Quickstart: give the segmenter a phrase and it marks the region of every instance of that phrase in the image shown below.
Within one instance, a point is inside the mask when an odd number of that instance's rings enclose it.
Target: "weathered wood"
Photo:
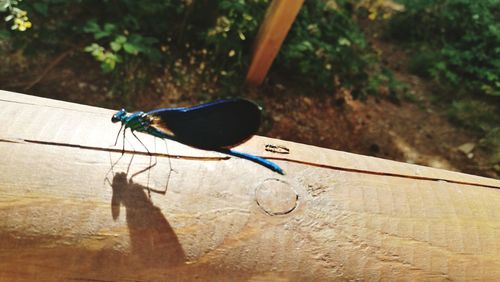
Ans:
[[[276,56],[304,1],[305,0],[273,0],[269,7],[263,22],[258,33],[255,43],[254,51],[251,64],[247,73],[246,82],[252,85],[260,85],[263,81],[272,64]]]
[[[249,161],[191,148],[169,141],[170,163],[174,170],[168,178],[169,164],[164,141],[140,134],[149,149],[156,145],[157,165],[135,176],[153,161],[132,137],[126,153],[120,160],[120,148],[109,147],[114,141],[119,126],[109,121],[115,111],[0,91],[0,281],[21,280],[270,280],[375,280],[382,279],[405,280],[499,280],[500,269],[500,181],[486,178],[357,155],[257,136],[241,146],[240,150],[275,159],[287,172],[283,177]],[[264,150],[266,144],[285,146],[291,153],[283,155]],[[149,199],[147,189],[162,190],[169,183],[165,194],[152,192]],[[131,144],[138,151],[132,155]]]

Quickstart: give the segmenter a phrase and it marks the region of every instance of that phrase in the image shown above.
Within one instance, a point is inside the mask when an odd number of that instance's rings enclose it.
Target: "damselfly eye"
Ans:
[[[126,113],[125,109],[122,109],[116,113],[112,116],[111,121],[114,123],[120,122],[122,119],[122,117],[126,115]]]

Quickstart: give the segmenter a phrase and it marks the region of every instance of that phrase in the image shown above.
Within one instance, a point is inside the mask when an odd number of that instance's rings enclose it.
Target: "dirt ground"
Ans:
[[[488,164],[488,156],[478,144],[479,136],[449,122],[442,108],[432,103],[433,85],[410,73],[407,69],[407,56],[403,50],[392,44],[375,40],[371,43],[380,51],[387,67],[393,71],[396,78],[408,86],[416,101],[396,101],[383,97],[370,97],[365,101],[353,100],[348,94],[342,93],[335,95],[305,95],[297,89],[287,87],[286,81],[282,83],[274,82],[265,87],[250,91],[247,96],[261,103],[265,111],[262,135],[360,154],[458,171],[490,177],[499,178],[498,174]],[[24,58],[5,59],[4,66],[16,68],[9,77],[0,77],[0,89],[13,91],[80,103],[112,108],[120,108],[125,105],[130,110],[148,110],[160,107],[186,106],[207,100],[207,96],[194,95],[196,87],[192,85],[176,85],[167,72],[146,83],[150,90],[139,95],[134,93],[126,98],[113,95],[110,83],[110,76],[103,76],[97,64],[86,54],[79,52],[68,52],[31,63]]]
[[[267,110],[273,113],[273,126],[267,135],[274,137],[330,148],[405,162],[496,178],[500,177],[492,168],[488,161],[488,154],[478,144],[480,136],[450,122],[447,117],[444,106],[432,103],[434,89],[433,84],[410,73],[408,69],[408,57],[404,50],[390,43],[372,39],[371,42],[384,58],[383,62],[394,74],[396,79],[406,84],[416,101],[395,101],[386,97],[371,97],[365,101],[354,100],[347,95],[334,97],[319,98],[299,96],[291,100],[284,89],[281,94],[269,95],[264,99]]]

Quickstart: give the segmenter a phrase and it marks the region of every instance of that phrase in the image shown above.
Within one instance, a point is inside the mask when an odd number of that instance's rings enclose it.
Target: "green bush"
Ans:
[[[477,99],[465,98],[453,102],[448,112],[453,121],[457,122],[473,130],[479,130],[483,135],[479,143],[490,153],[490,160],[492,164],[500,165],[500,110],[497,105],[487,101],[482,101]]]
[[[131,71],[137,72],[137,67],[169,66],[173,75],[181,79],[186,75],[185,66],[194,70],[204,80],[234,92],[242,83],[251,59],[251,49],[270,0],[215,0],[197,1],[187,0],[141,1],[127,0],[113,1],[81,0],[75,1],[49,0],[25,1],[19,3],[19,7],[27,11],[33,24],[32,28],[22,34],[12,34],[13,44],[29,53],[53,51],[58,52],[77,46],[99,62],[104,72],[118,73],[117,78],[134,77],[122,74]],[[390,76],[383,73],[352,16],[348,1],[306,1],[283,46],[274,66],[278,69],[285,69],[288,75],[308,83],[309,88],[330,90],[342,87],[351,90],[354,96],[363,96],[378,92],[381,83],[390,86]]]
[[[491,153],[491,161],[498,166],[500,150],[500,142],[495,139],[500,131],[500,0],[426,0],[416,1],[406,0],[401,2],[405,5],[405,11],[394,16],[390,21],[388,35],[393,39],[407,43],[411,48],[410,70],[421,76],[434,80],[438,86],[440,102],[450,102],[448,113],[452,120],[483,135],[482,143]]]
[[[367,45],[364,35],[354,21],[348,10],[337,6],[328,5],[328,1],[306,1],[303,6],[285,42],[277,59],[277,64],[285,68],[288,72],[305,81],[312,86],[331,90],[341,87],[351,90],[354,96],[364,96],[378,86],[370,88],[370,82],[375,83],[375,73],[373,69],[376,61]]]
[[[492,163],[495,164],[494,168],[496,168],[497,172],[500,172],[500,126],[498,126],[488,132],[482,139],[480,143],[480,145],[486,148],[491,154],[490,158]]]
[[[251,59],[251,48],[255,39],[269,3],[269,0],[257,0],[245,1],[224,0],[222,1],[215,1],[211,6],[198,6],[199,14],[193,15],[194,22],[204,18],[204,22],[209,22],[208,28],[202,25],[196,25],[192,27],[199,39],[195,45],[197,49],[208,50],[204,58],[210,65],[208,72],[211,81],[215,81],[227,91],[234,92],[239,88],[242,83]],[[203,17],[207,10],[213,10],[212,18]]]
[[[418,52],[412,61],[412,67],[417,73],[429,75],[438,82],[456,91],[492,96],[500,96],[500,1],[494,0],[475,1],[471,0],[434,0],[412,1],[403,1],[406,5],[406,10],[393,17],[390,22],[389,35],[395,39],[413,43],[419,46]]]
[[[495,105],[488,102],[470,98],[465,98],[463,99],[453,101],[448,111],[452,119],[472,129],[478,129],[483,132],[488,132],[500,126],[500,113]]]

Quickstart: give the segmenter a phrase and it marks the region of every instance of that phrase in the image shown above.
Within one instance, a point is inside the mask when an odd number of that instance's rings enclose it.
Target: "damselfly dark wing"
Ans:
[[[242,99],[228,99],[186,108],[166,108],[154,110],[147,113],[152,119],[152,126],[182,143],[195,147],[206,149],[212,149],[229,148],[237,145],[245,141],[255,134],[260,126],[261,114],[261,108],[256,104],[248,100]]]

